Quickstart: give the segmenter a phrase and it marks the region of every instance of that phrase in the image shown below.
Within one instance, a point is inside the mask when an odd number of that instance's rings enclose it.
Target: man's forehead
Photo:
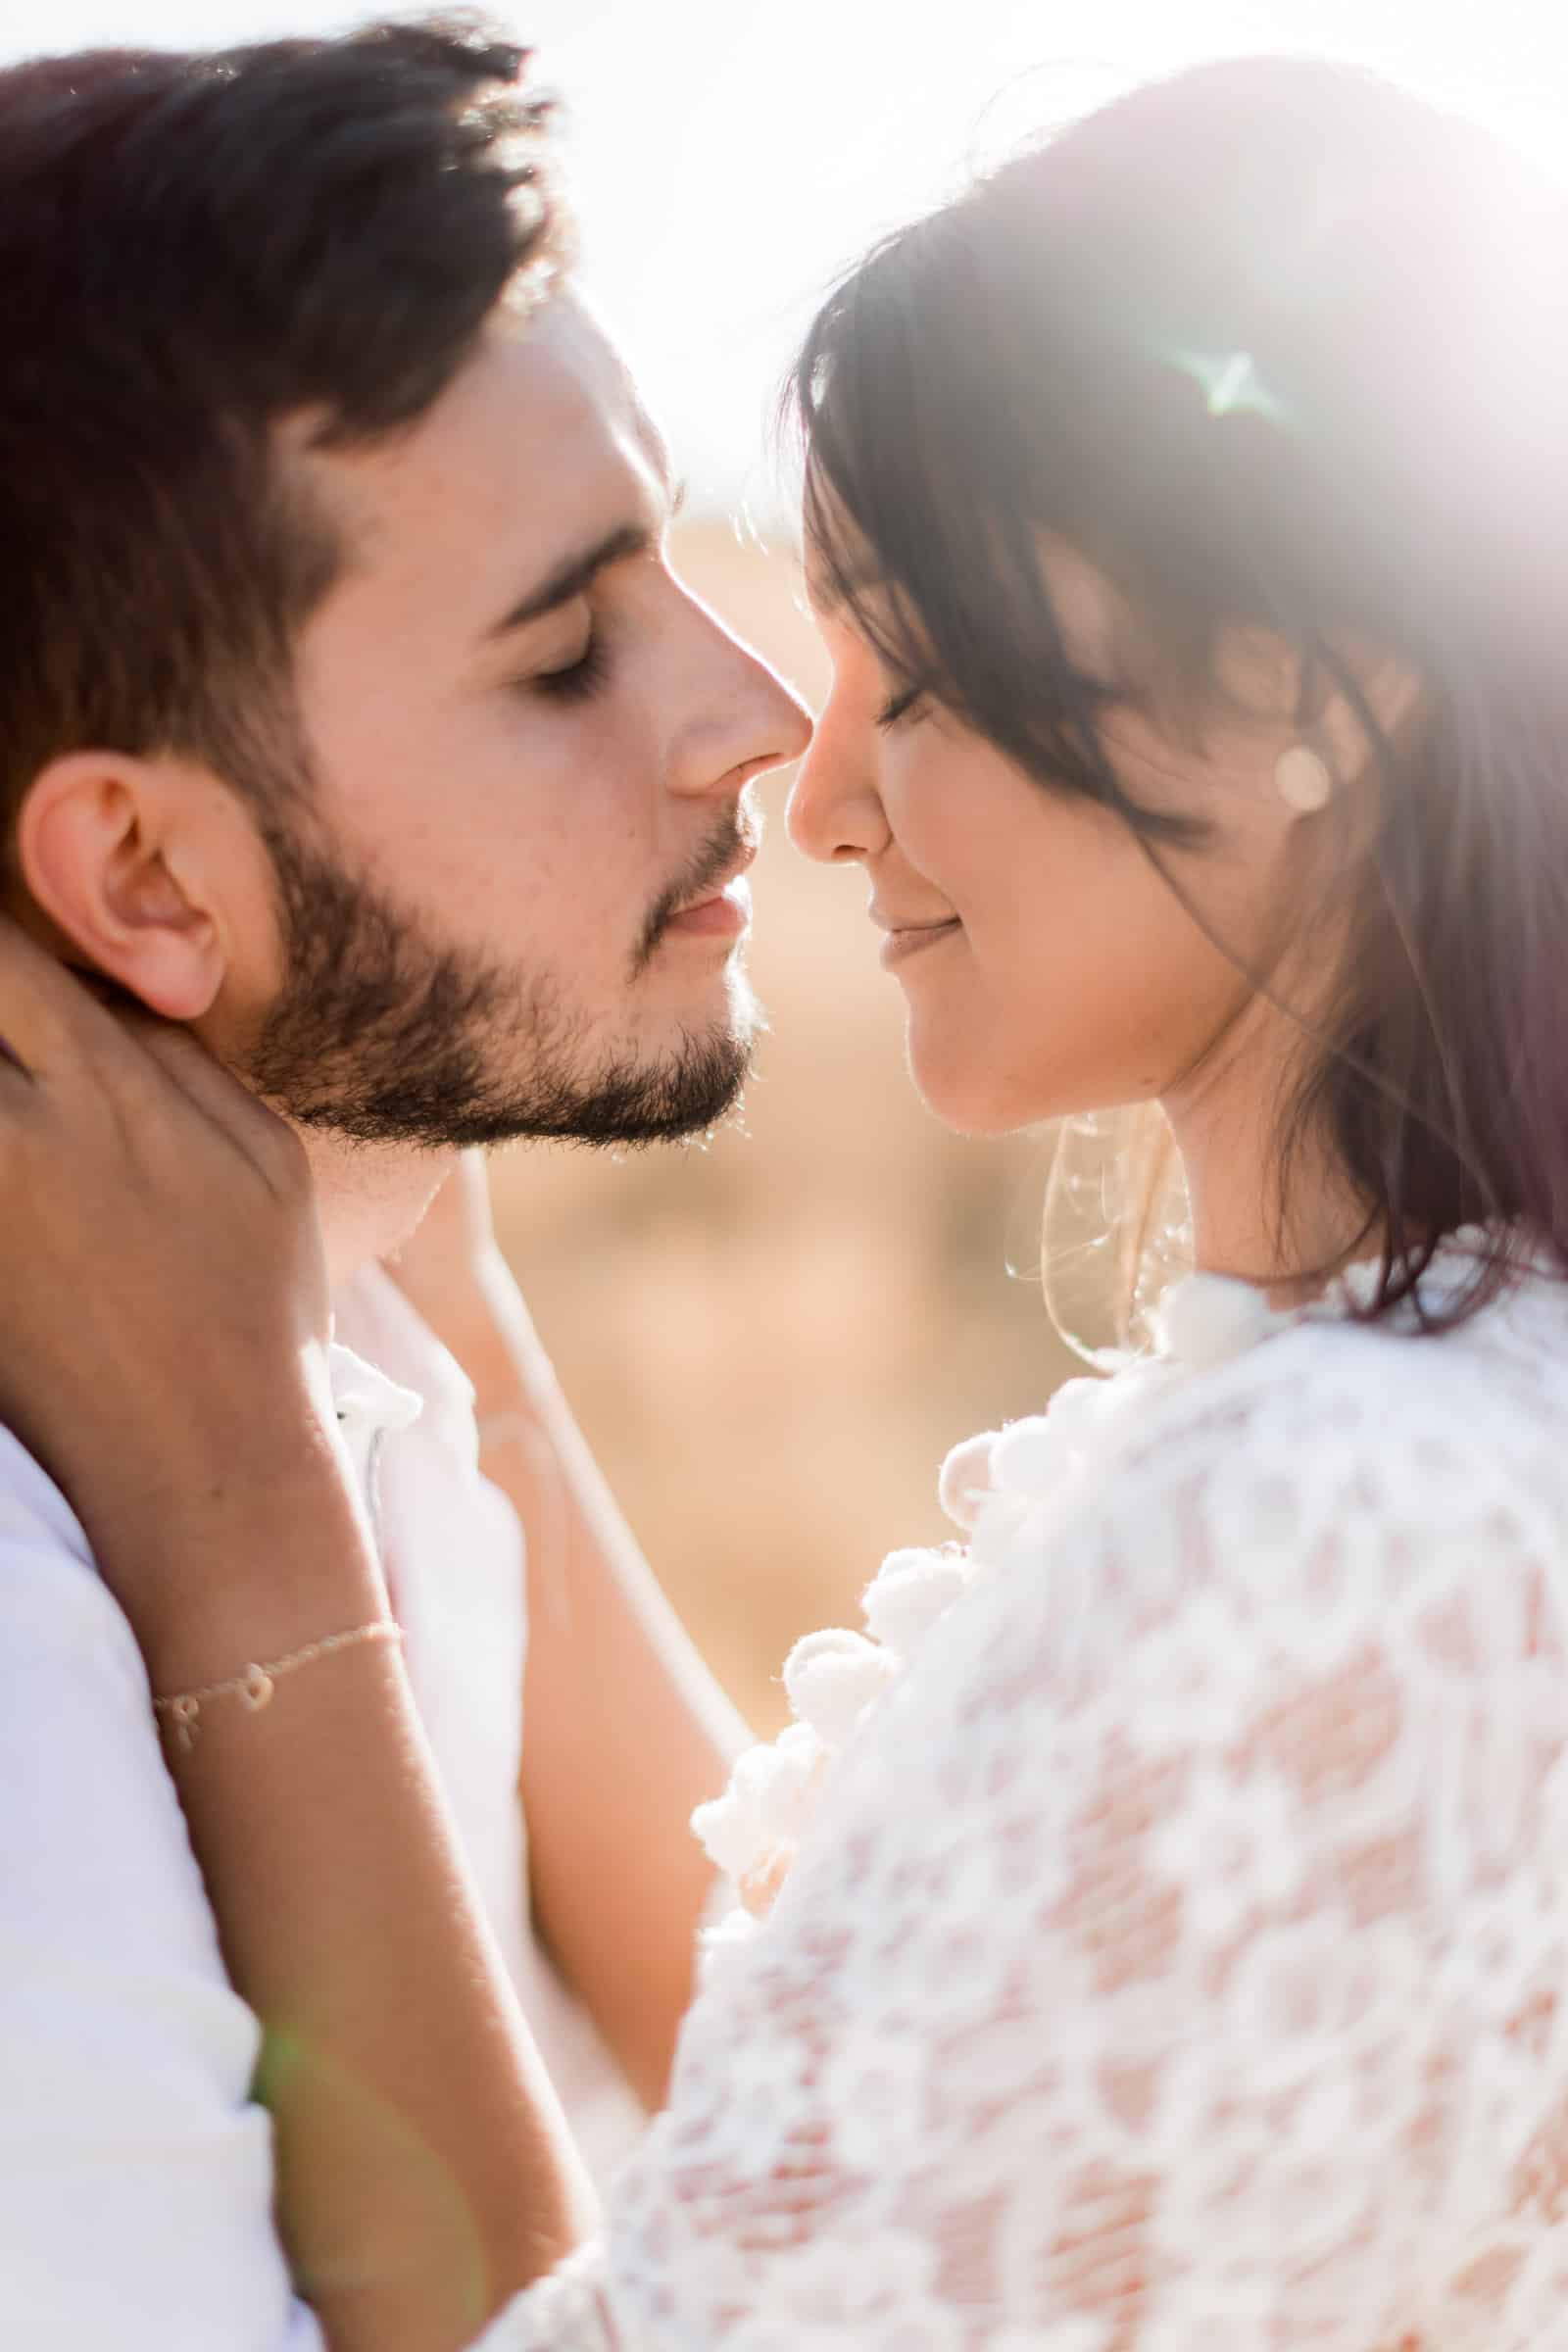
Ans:
[[[644,405],[627,363],[596,313],[581,297],[567,290],[545,309],[534,312],[511,336],[522,375],[534,368],[556,372],[559,391],[570,386],[612,432],[627,436],[661,477],[667,480],[669,462],[662,436]]]
[[[480,568],[490,554],[511,572],[530,548],[543,557],[562,539],[631,514],[642,493],[668,491],[667,455],[618,352],[586,306],[564,292],[518,320],[499,315],[470,362],[410,432],[368,450],[314,460],[325,472],[324,489],[364,568],[418,552],[427,563],[471,544]]]

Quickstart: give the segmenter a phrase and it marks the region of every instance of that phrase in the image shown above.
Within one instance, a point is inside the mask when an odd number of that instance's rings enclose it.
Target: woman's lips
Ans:
[[[884,968],[894,968],[963,929],[959,918],[950,918],[941,922],[890,928],[880,951],[880,960]]]

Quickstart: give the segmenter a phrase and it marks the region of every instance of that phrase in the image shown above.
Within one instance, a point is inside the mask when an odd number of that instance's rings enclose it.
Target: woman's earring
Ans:
[[[1298,743],[1287,749],[1279,758],[1274,772],[1276,789],[1283,802],[1295,812],[1305,815],[1319,812],[1327,807],[1334,794],[1334,777],[1321,756],[1305,744]]]

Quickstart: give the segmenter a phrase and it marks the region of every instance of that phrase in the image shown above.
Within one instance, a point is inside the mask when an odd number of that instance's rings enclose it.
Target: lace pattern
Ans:
[[[1074,1383],[1049,1414],[965,1450],[947,1477],[970,1526],[970,1574],[852,1719],[794,1828],[798,1853],[767,1917],[722,1956],[686,2025],[670,2105],[622,2181],[600,2246],[503,2315],[485,2352],[1551,2352],[1568,2338],[1568,1288],[1539,1277],[1444,1339],[1249,1311],[1230,1286],[1187,1298],[1184,1349],[1102,1384]]]

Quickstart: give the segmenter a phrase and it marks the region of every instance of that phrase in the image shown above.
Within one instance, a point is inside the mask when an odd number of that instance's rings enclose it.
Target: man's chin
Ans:
[[[521,1079],[477,1074],[472,1059],[405,1066],[392,1082],[369,1086],[364,1072],[344,1086],[270,1090],[271,1102],[299,1126],[361,1147],[425,1150],[463,1149],[521,1141],[556,1142],[590,1149],[629,1151],[705,1136],[729,1118],[740,1105],[752,1061],[755,1023],[683,1038],[658,1058],[625,1054],[590,1071],[544,1062]]]
[[[760,1004],[738,959],[731,967],[725,1019],[703,1032],[684,1031],[659,1054],[634,1057],[630,1054],[607,1068],[546,1131],[531,1125],[518,1131],[523,1134],[552,1134],[560,1140],[612,1149],[629,1149],[693,1140],[710,1133],[738,1113],[753,1066],[757,1042],[767,1026]]]
[[[753,1004],[749,1020],[699,1037],[685,1036],[662,1057],[622,1061],[609,1066],[590,1084],[564,1090],[552,1101],[541,1100],[537,1087],[515,1104],[516,1116],[509,1131],[511,1140],[558,1141],[591,1149],[631,1150],[688,1141],[709,1135],[738,1112],[752,1068],[755,1041],[760,1021]]]

